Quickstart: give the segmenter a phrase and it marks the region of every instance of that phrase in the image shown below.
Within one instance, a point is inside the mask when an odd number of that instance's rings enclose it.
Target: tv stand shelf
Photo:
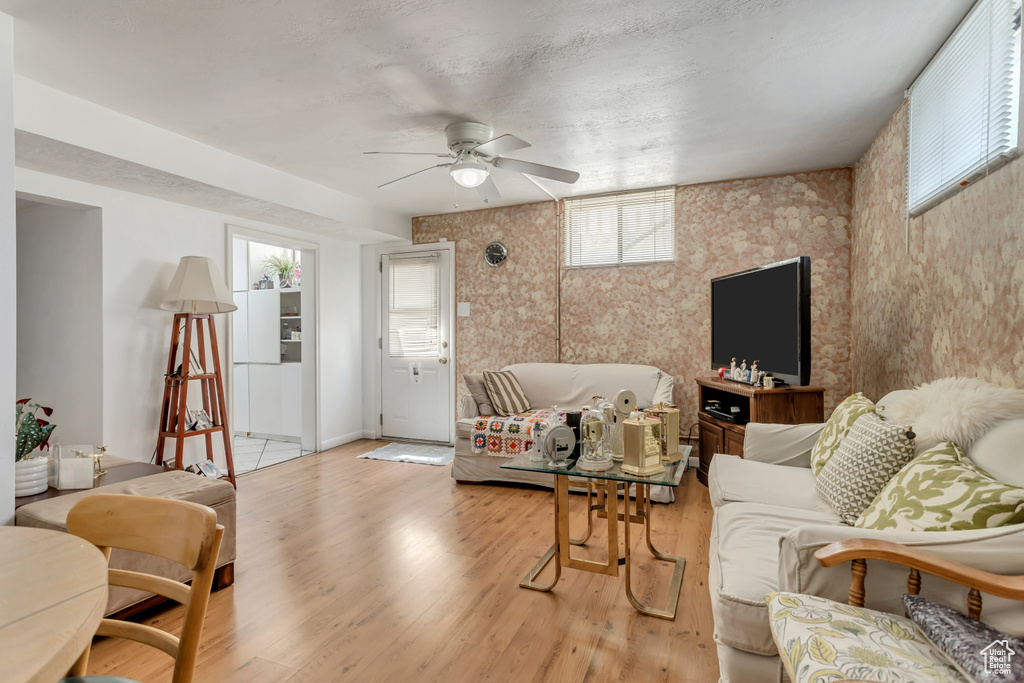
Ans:
[[[695,378],[698,387],[699,465],[697,479],[707,486],[708,468],[715,453],[721,453],[742,456],[746,421],[781,424],[796,424],[822,422],[824,418],[823,388],[819,387],[788,385],[784,387],[770,389],[758,388],[747,384],[723,380],[716,376]],[[719,419],[706,412],[705,407],[709,399],[718,399],[725,410],[732,406],[739,406],[742,425]]]

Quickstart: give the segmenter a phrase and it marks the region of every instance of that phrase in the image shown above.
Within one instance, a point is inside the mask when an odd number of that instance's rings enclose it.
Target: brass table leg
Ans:
[[[561,565],[559,550],[560,542],[560,525],[562,513],[560,503],[559,488],[562,483],[562,477],[556,474],[555,478],[554,507],[554,524],[555,542],[528,573],[524,576],[519,585],[524,588],[544,592],[551,591],[560,579]],[[554,577],[549,585],[538,584],[536,578],[553,558],[555,562],[554,571]]]
[[[675,563],[675,567],[670,581],[668,598],[664,609],[658,609],[642,603],[633,595],[631,584],[631,561],[630,536],[631,516],[629,511],[630,501],[628,494],[624,497],[625,545],[625,586],[627,597],[636,610],[646,615],[674,621],[676,615],[683,572],[685,565],[685,558],[664,554],[654,548],[650,538],[650,484],[636,484],[636,517],[643,518],[647,547],[658,560]]]

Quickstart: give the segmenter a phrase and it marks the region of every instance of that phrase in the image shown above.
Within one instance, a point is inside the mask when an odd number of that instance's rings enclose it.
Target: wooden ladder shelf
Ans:
[[[214,319],[211,314],[177,313],[174,318],[161,411],[161,420],[155,464],[165,464],[165,445],[168,438],[175,438],[174,469],[183,469],[184,444],[186,438],[203,435],[205,442],[207,459],[213,460],[213,433],[222,434],[228,472],[225,478],[236,487],[231,444],[231,435],[228,427],[221,367]],[[187,401],[190,384],[193,380],[198,382],[203,408],[214,424],[211,428],[187,430],[188,414]],[[191,368],[193,329],[198,341],[198,368]],[[180,372],[176,368],[180,349],[181,353]],[[184,334],[183,343],[178,343],[183,330]],[[209,337],[209,355],[207,350],[207,331]],[[208,355],[212,356],[212,369],[209,362]]]

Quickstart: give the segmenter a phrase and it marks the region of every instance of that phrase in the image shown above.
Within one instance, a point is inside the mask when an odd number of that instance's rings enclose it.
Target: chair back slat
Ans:
[[[109,619],[104,618],[98,628],[96,635],[107,637],[117,637],[132,640],[158,649],[177,659],[179,652],[179,638],[157,628],[143,624],[121,620]]]
[[[190,594],[189,585],[164,577],[127,570],[115,569],[108,569],[108,585],[139,590],[160,595],[184,605],[188,603]]]

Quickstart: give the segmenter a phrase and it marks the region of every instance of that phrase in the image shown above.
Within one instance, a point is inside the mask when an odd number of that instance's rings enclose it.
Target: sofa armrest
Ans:
[[[674,380],[674,376],[665,372],[661,372],[652,400],[655,405],[663,402],[669,404],[673,403]]]
[[[878,531],[841,525],[809,524],[792,529],[780,538],[778,564],[779,590],[821,596],[844,603],[848,600],[851,577],[850,562],[826,568],[815,557],[815,552],[837,541],[856,539],[878,539],[900,544],[991,573],[1006,575],[1024,575],[1024,525],[987,529],[935,532]],[[900,614],[905,611],[899,596],[907,592],[907,570],[903,566],[880,560],[869,560],[867,566],[865,607]],[[1024,617],[1019,602],[985,595],[984,621],[1001,630],[1016,634],[1024,633]],[[921,593],[931,599],[963,610],[966,605],[966,589],[934,576],[923,576]]]
[[[472,418],[479,416],[479,410],[477,404],[471,395],[464,395],[460,397],[459,406],[459,412],[458,419]]]
[[[809,468],[811,450],[824,428],[824,423],[815,423],[791,425],[759,423],[747,423],[744,437],[743,452],[744,459],[779,465]]]

